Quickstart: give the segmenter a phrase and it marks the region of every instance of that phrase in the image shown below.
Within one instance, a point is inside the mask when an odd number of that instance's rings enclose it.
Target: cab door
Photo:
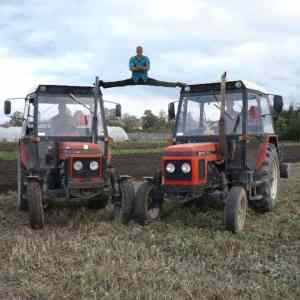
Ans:
[[[247,165],[251,170],[255,170],[257,161],[259,156],[260,152],[263,151],[264,144],[266,140],[266,136],[274,134],[273,122],[271,113],[270,109],[269,100],[267,95],[260,95],[253,93],[248,92],[248,111],[247,122],[248,132],[247,155]]]
[[[35,117],[34,119],[35,113],[35,99],[27,97],[25,101],[24,118],[21,135],[19,142],[20,150],[20,160],[22,168],[29,171],[38,168],[38,158],[37,139],[35,136]]]

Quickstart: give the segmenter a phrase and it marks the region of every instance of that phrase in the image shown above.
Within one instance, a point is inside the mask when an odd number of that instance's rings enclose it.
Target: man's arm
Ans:
[[[129,65],[129,67],[132,72],[145,71],[149,71],[150,67],[150,61],[148,57],[146,57],[146,66],[142,67],[144,66],[135,66],[134,60],[133,56],[130,60]]]
[[[147,56],[146,58],[146,66],[144,68],[145,71],[149,71],[150,69],[150,60]]]
[[[134,57],[130,58],[129,64],[129,68],[132,72],[139,71],[140,71],[140,68],[135,66],[134,58],[132,58]]]
[[[148,57],[145,57],[145,62],[146,60],[145,66],[140,66],[135,69],[139,69],[136,71],[149,71],[150,69],[150,61]]]

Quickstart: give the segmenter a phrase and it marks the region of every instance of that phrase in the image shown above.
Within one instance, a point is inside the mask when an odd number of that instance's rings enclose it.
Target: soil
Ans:
[[[112,162],[113,166],[118,170],[119,174],[124,175],[130,175],[136,179],[140,179],[144,176],[153,176],[155,172],[160,166],[160,161],[161,153],[156,153],[154,154],[139,154],[119,155],[115,155]],[[16,177],[17,171],[16,161],[10,161],[0,160],[0,193],[5,192],[9,190],[15,190],[17,185]],[[296,162],[300,161],[300,145],[287,145],[284,151],[285,155],[284,160],[287,162]],[[5,145],[1,144],[0,151],[9,151],[17,149],[15,145]]]
[[[151,176],[155,173],[155,168],[159,167],[159,165],[161,154],[147,154],[123,155],[117,156],[115,155],[112,162],[113,166],[117,169],[120,175],[128,175],[132,176],[137,179],[146,176]],[[17,184],[17,165],[16,161],[12,161],[0,160],[0,193],[5,192],[9,190],[16,190]]]

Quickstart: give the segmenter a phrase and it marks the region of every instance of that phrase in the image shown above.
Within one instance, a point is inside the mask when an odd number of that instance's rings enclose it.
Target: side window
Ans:
[[[23,137],[26,133],[27,122],[28,110],[29,103],[28,99],[26,99],[24,109],[24,121],[22,125],[22,135]]]
[[[26,122],[25,123],[25,135],[32,135],[34,132],[34,105],[32,102],[31,104],[29,100],[26,102],[28,103],[26,107],[27,107],[26,109],[27,111],[25,113]]]
[[[271,112],[268,98],[264,96],[263,95],[260,99],[261,109],[262,116],[263,130],[266,134],[267,133],[273,134],[274,132],[273,124],[273,120]]]
[[[248,99],[248,133],[250,134],[254,134],[263,133],[262,114],[260,107],[258,102],[259,98],[257,95],[253,94],[249,94]]]

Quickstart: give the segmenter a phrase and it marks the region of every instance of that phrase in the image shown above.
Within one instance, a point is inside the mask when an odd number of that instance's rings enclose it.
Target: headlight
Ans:
[[[80,161],[76,161],[75,163],[74,161],[73,167],[75,171],[79,171],[82,170],[83,166],[83,163]]]
[[[182,172],[186,174],[189,173],[190,173],[191,169],[191,165],[188,163],[183,163],[181,166],[181,168]]]
[[[173,173],[175,170],[175,165],[172,163],[168,163],[166,166],[166,171],[169,173]]]
[[[99,163],[96,161],[91,161],[89,165],[91,170],[94,171],[98,170],[99,168]]]

